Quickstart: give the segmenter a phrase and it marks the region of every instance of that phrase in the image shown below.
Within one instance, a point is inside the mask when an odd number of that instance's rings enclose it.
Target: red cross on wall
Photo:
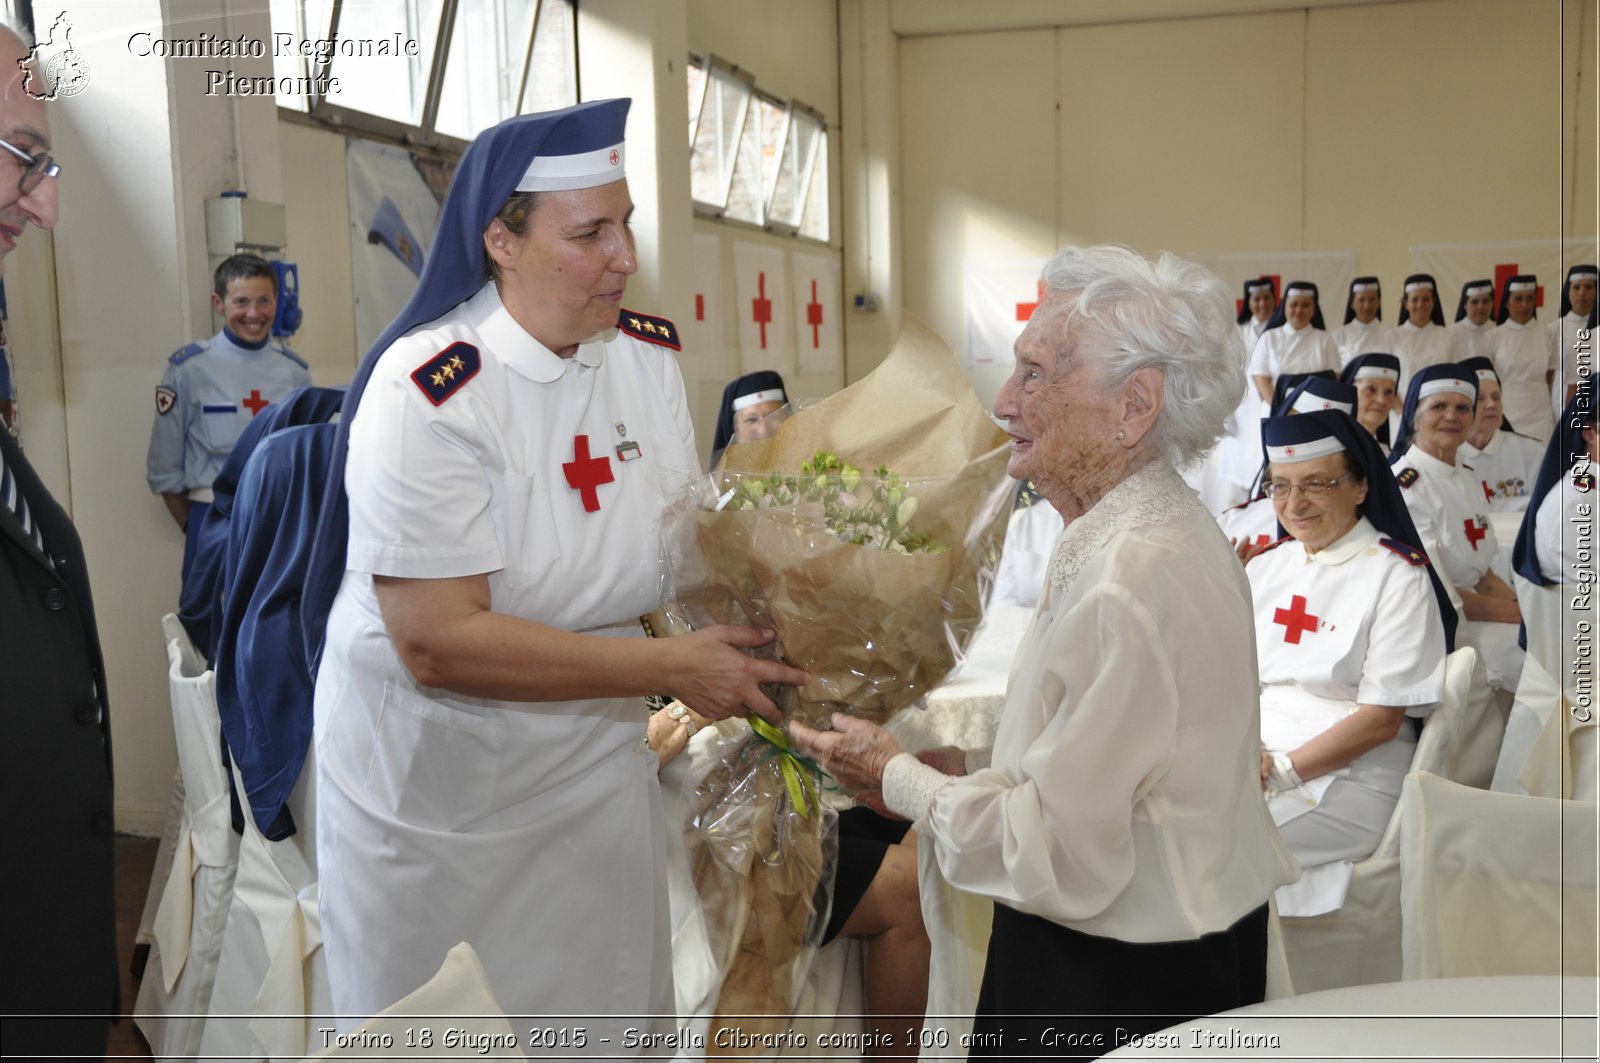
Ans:
[[[1025,322],[1029,320],[1040,304],[1044,301],[1046,294],[1045,283],[1041,280],[1037,284],[1037,294],[1036,301],[1031,303],[1016,303],[1016,321]]]
[[[813,332],[813,348],[817,350],[820,346],[820,327],[823,322],[823,307],[817,299],[817,283],[814,278],[811,282],[811,301],[806,305],[807,321]]]
[[[705,295],[697,293],[695,296],[695,320],[700,321],[705,321]]]
[[[1468,518],[1464,522],[1466,536],[1475,552],[1478,548],[1478,543],[1487,536],[1486,530],[1480,526],[1476,518]]]
[[[767,326],[772,320],[772,301],[765,297],[765,273],[761,271],[758,275],[758,297],[752,300],[752,307],[753,319],[760,327],[760,345],[764,350],[767,345],[767,337],[766,332]]]
[[[1507,280],[1521,272],[1519,265],[1515,263],[1504,263],[1495,265],[1494,274],[1494,312],[1497,318],[1501,309],[1500,304],[1501,295]],[[1544,307],[1544,285],[1537,285],[1535,292],[1535,307]]]
[[[566,480],[570,487],[579,491],[585,512],[594,512],[600,509],[597,487],[603,484],[613,482],[614,478],[607,456],[591,457],[587,434],[574,436],[574,460],[562,465]]]
[[[1301,595],[1292,595],[1290,609],[1277,608],[1272,622],[1284,625],[1285,629],[1283,638],[1286,643],[1299,644],[1303,633],[1315,633],[1320,619],[1306,611],[1307,599]]]
[[[251,411],[252,417],[256,415],[270,403],[267,400],[263,399],[258,389],[253,389],[249,397],[242,400],[242,404]]]

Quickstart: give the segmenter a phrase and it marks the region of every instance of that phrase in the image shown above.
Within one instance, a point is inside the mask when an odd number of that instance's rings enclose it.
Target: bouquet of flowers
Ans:
[[[772,692],[785,716],[825,728],[836,710],[881,723],[922,698],[953,670],[979,623],[1006,526],[1014,484],[1006,475],[1006,437],[984,411],[954,355],[931,331],[909,319],[893,351],[872,375],[787,419],[773,438],[729,447],[722,466],[670,509],[666,517],[665,611],[671,624],[692,628],[721,623],[773,628],[779,636],[767,651],[809,671],[811,683]],[[713,950],[726,964],[715,1025],[781,1029],[792,1011],[828,913],[834,848],[833,817],[818,793],[819,771],[793,754],[782,731],[757,725],[726,744],[697,793],[686,843]]]

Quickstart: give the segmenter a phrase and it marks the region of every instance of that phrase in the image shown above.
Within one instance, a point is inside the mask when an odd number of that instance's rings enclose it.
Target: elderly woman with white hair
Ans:
[[[1252,606],[1246,576],[1216,524],[1173,470],[1213,444],[1244,388],[1243,359],[1225,291],[1208,272],[1167,255],[1152,263],[1122,247],[1062,250],[1042,272],[1047,296],[1015,344],[1016,369],[995,402],[1012,438],[1011,475],[1030,479],[1066,522],[1033,623],[1019,648],[991,757],[946,748],[912,756],[878,727],[839,715],[826,733],[791,724],[793,736],[847,787],[913,821],[949,883],[995,901],[994,924],[973,1033],[976,1042],[1024,1052],[1102,1054],[1132,1035],[1263,999],[1268,896],[1297,873],[1261,802]]]

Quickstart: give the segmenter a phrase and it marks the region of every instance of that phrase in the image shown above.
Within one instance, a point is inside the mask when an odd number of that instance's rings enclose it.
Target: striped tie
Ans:
[[[9,510],[15,514],[25,534],[29,537],[40,552],[44,552],[42,536],[38,527],[33,521],[27,501],[22,495],[16,480],[4,458],[0,453],[0,498]]]

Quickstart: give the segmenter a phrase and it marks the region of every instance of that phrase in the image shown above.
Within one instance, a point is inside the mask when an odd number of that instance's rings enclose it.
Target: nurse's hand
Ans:
[[[791,739],[802,754],[815,758],[850,794],[863,794],[881,790],[884,771],[889,760],[904,750],[897,739],[876,725],[841,713],[832,715],[832,730],[817,731],[797,721],[791,722],[788,729]]]
[[[805,671],[778,662],[750,656],[741,650],[767,645],[776,635],[770,630],[718,625],[657,642],[671,656],[661,687],[699,714],[712,720],[755,713],[775,724],[782,724],[781,712],[759,686],[764,683],[806,684],[811,679]]]

